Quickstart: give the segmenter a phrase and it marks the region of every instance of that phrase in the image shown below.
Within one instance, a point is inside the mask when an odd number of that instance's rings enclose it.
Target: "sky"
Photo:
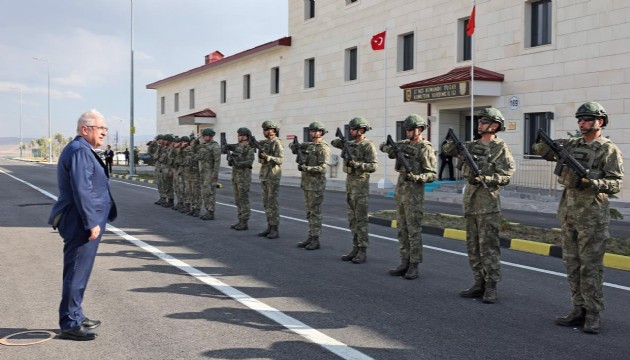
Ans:
[[[284,0],[0,0],[0,137],[20,137],[20,90],[22,94],[22,133],[24,138],[39,138],[48,134],[48,67],[50,71],[50,93],[52,134],[60,133],[68,137],[76,135],[76,122],[80,114],[91,109],[97,109],[107,118],[110,142],[118,131],[121,143],[128,139],[130,112],[131,34],[131,5],[133,1],[134,67],[134,120],[137,136],[156,135],[156,90],[145,89],[147,84],[204,65],[204,56],[216,50],[228,56],[288,35],[288,2]],[[34,56],[48,61],[35,60]]]

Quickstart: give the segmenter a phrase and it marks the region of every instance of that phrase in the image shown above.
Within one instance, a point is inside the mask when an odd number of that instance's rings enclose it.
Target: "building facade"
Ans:
[[[603,134],[617,143],[627,158],[630,153],[630,122],[624,121],[630,114],[630,2],[615,0],[477,0],[474,35],[467,37],[466,30],[471,14],[471,1],[411,0],[289,0],[289,23],[288,36],[227,57],[217,51],[207,56],[203,65],[147,85],[157,91],[157,133],[189,134],[209,125],[235,142],[237,128],[245,126],[262,138],[261,123],[272,118],[281,125],[280,137],[286,141],[297,135],[299,141],[307,140],[306,128],[311,121],[321,121],[328,129],[327,140],[332,139],[336,128],[342,128],[355,116],[364,116],[374,129],[367,136],[377,143],[384,141],[388,133],[400,139],[400,122],[412,112],[428,118],[432,124],[426,136],[438,149],[450,126],[464,139],[470,139],[476,123],[470,112],[490,106],[500,109],[506,118],[506,131],[499,134],[509,145],[518,164],[512,184],[553,190],[557,188],[551,165],[531,155],[530,148],[540,127],[556,138],[566,137],[576,132],[575,110],[585,101],[599,101],[607,110],[611,122]],[[381,153],[379,160],[381,167],[371,178],[384,188],[395,181],[394,162]],[[343,177],[339,164],[332,164],[331,175]],[[297,169],[286,163],[283,168],[287,175],[297,174]],[[630,199],[627,181],[619,197]],[[378,50],[383,32],[384,49]],[[471,67],[474,63],[474,82],[471,81]]]

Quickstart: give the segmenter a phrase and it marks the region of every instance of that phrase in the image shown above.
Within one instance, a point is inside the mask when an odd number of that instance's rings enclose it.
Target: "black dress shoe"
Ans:
[[[84,327],[89,330],[92,330],[96,328],[101,325],[101,321],[97,320],[91,320],[87,318],[85,318],[85,320],[80,324]]]
[[[78,341],[87,341],[96,339],[96,334],[87,329],[82,325],[80,325],[71,329],[61,330],[59,337],[63,339],[73,340]]]

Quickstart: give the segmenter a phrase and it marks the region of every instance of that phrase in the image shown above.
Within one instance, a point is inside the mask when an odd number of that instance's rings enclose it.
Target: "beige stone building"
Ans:
[[[539,127],[545,129],[555,138],[566,137],[577,129],[574,112],[584,101],[597,101],[603,104],[610,116],[610,124],[604,133],[621,147],[627,164],[630,145],[630,2],[619,0],[477,0],[473,40],[465,34],[473,2],[469,0],[289,0],[289,36],[226,57],[217,51],[207,56],[201,66],[146,85],[157,92],[157,133],[187,134],[209,126],[235,140],[237,127],[248,126],[256,136],[262,137],[261,123],[269,118],[279,122],[281,138],[286,142],[294,136],[304,142],[308,124],[313,121],[323,122],[330,132],[325,137],[332,140],[336,127],[343,128],[353,116],[361,115],[369,120],[373,128],[367,136],[379,144],[389,133],[398,138],[400,122],[411,112],[430,118],[431,126],[426,136],[438,148],[450,126],[463,138],[471,139],[471,89],[474,93],[474,110],[493,105],[502,111],[507,121],[507,131],[499,134],[510,146],[517,162],[513,185],[551,189],[557,188],[550,164],[529,155],[530,146]],[[381,154],[379,171],[371,177],[382,186],[395,180],[394,163]],[[386,31],[383,50],[372,50],[373,36]],[[293,175],[298,172],[289,159],[283,166],[286,175]],[[343,178],[340,165],[331,165],[331,176]],[[630,199],[627,180],[620,197]],[[475,65],[473,90],[470,68]],[[293,157],[285,146],[287,159]]]

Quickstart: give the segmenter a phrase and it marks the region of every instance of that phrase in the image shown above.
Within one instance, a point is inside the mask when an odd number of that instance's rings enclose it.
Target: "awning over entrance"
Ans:
[[[207,108],[206,109],[193,113],[185,115],[178,117],[179,125],[188,125],[207,124],[214,125],[216,118],[216,114],[211,109]]]
[[[470,96],[471,66],[456,68],[445,74],[419,81],[401,85],[400,88],[404,90],[404,101],[429,102],[457,97]],[[504,75],[499,73],[478,67],[474,67],[474,76],[475,96],[501,96],[501,84],[504,80]]]

